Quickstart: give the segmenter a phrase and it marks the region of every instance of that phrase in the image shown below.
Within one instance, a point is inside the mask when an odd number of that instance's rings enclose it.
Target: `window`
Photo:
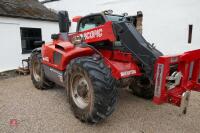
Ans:
[[[92,16],[84,19],[80,22],[79,27],[79,31],[83,31],[91,29],[104,24],[105,22],[105,21],[102,16],[98,15],[96,16]]]
[[[38,47],[41,47],[41,45],[39,46],[40,45],[35,45],[34,42],[36,41],[40,41],[42,40],[41,29],[39,28],[20,28],[21,34],[21,42],[22,50],[22,54],[29,53],[34,49]]]
[[[106,17],[107,17],[109,21],[118,22],[118,21],[122,21],[124,17],[123,16],[113,15],[106,15]]]

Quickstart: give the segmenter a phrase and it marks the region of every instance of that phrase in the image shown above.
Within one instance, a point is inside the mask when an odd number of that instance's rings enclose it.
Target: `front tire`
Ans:
[[[48,80],[45,76],[41,61],[42,59],[41,53],[38,51],[36,51],[31,54],[30,63],[30,71],[31,79],[33,83],[36,88],[42,90],[42,89],[46,89],[54,87],[54,83]]]
[[[71,108],[74,113],[75,117],[84,122],[92,123],[96,123],[104,119],[110,115],[114,111],[117,100],[117,90],[115,86],[115,79],[112,77],[110,69],[105,65],[102,59],[98,59],[94,57],[86,56],[88,57],[85,57],[77,58],[71,61],[67,68],[67,86],[69,98],[69,102],[71,106]]]

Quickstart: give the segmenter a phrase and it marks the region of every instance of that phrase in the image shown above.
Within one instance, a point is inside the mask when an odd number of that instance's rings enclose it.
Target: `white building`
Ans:
[[[85,1],[79,0],[62,0],[58,2],[53,2],[45,5],[50,8],[57,10],[68,10],[70,17],[82,15],[83,16],[92,13],[99,12],[104,10],[111,9],[116,13],[122,13],[126,12],[131,15],[135,15],[137,11],[141,10],[144,14],[143,29],[143,34],[147,41],[151,43],[155,43],[156,47],[165,54],[172,54],[181,53],[185,51],[196,49],[200,49],[200,17],[199,13],[200,5],[200,0],[168,0],[164,1],[158,0],[83,0]],[[41,29],[42,40],[46,41],[50,41],[50,34],[58,32],[58,24],[54,21],[56,20],[54,15],[52,16],[50,11],[39,3],[37,0],[0,0],[0,36],[1,40],[0,59],[0,72],[5,70],[14,69],[21,65],[21,60],[28,57],[30,55],[26,52],[30,52],[30,50],[23,52],[23,49],[26,49],[26,46],[23,41],[21,32],[26,31],[27,30],[22,28],[37,28]],[[193,26],[192,41],[189,45],[188,41],[188,28],[191,23]],[[76,24],[72,23],[71,31],[74,32],[75,30]]]
[[[51,35],[53,33],[58,33],[59,29],[58,28],[57,15],[49,10],[38,2],[37,0],[1,0],[0,3],[0,47],[1,45],[0,52],[0,72],[4,71],[18,68],[21,64],[21,60],[24,59],[28,58],[32,49],[36,47],[33,42],[37,40],[41,40],[50,41]]]

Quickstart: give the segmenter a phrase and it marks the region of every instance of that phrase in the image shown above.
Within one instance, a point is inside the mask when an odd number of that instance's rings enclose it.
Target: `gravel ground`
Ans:
[[[173,106],[168,104],[159,106],[154,104],[150,101],[143,100],[132,95],[126,90],[120,90],[119,101],[115,112],[108,118],[104,121],[98,124],[94,125],[89,125],[82,123],[74,117],[66,100],[66,94],[64,88],[55,87],[54,89],[41,91],[34,88],[32,84],[29,76],[24,76],[2,80],[0,82],[0,133],[62,133],[119,133],[164,133],[195,133],[200,132],[200,93],[193,92],[191,96],[189,107],[188,114],[184,116],[179,116],[179,108]],[[17,123],[10,124],[10,120],[16,119]]]

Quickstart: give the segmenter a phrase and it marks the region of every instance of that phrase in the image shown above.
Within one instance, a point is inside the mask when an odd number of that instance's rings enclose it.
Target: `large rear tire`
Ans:
[[[66,89],[68,90],[69,102],[71,106],[71,108],[74,113],[75,117],[82,121],[82,122],[95,123],[99,122],[99,121],[104,119],[110,115],[114,111],[117,100],[117,90],[115,86],[115,79],[112,77],[110,69],[105,65],[103,60],[99,58],[87,56],[88,57],[84,57],[73,59],[70,63],[67,68],[67,72],[66,76],[67,80],[67,87]]]
[[[42,89],[46,89],[54,87],[54,83],[48,80],[45,76],[41,61],[42,59],[40,51],[36,51],[31,54],[30,63],[30,69],[31,79],[33,83],[36,88],[42,90]]]
[[[145,99],[152,99],[154,95],[154,88],[152,84],[150,82],[148,78],[144,77],[135,77],[132,82],[130,86],[129,87],[132,91],[134,95],[135,95],[139,97],[141,97]]]

